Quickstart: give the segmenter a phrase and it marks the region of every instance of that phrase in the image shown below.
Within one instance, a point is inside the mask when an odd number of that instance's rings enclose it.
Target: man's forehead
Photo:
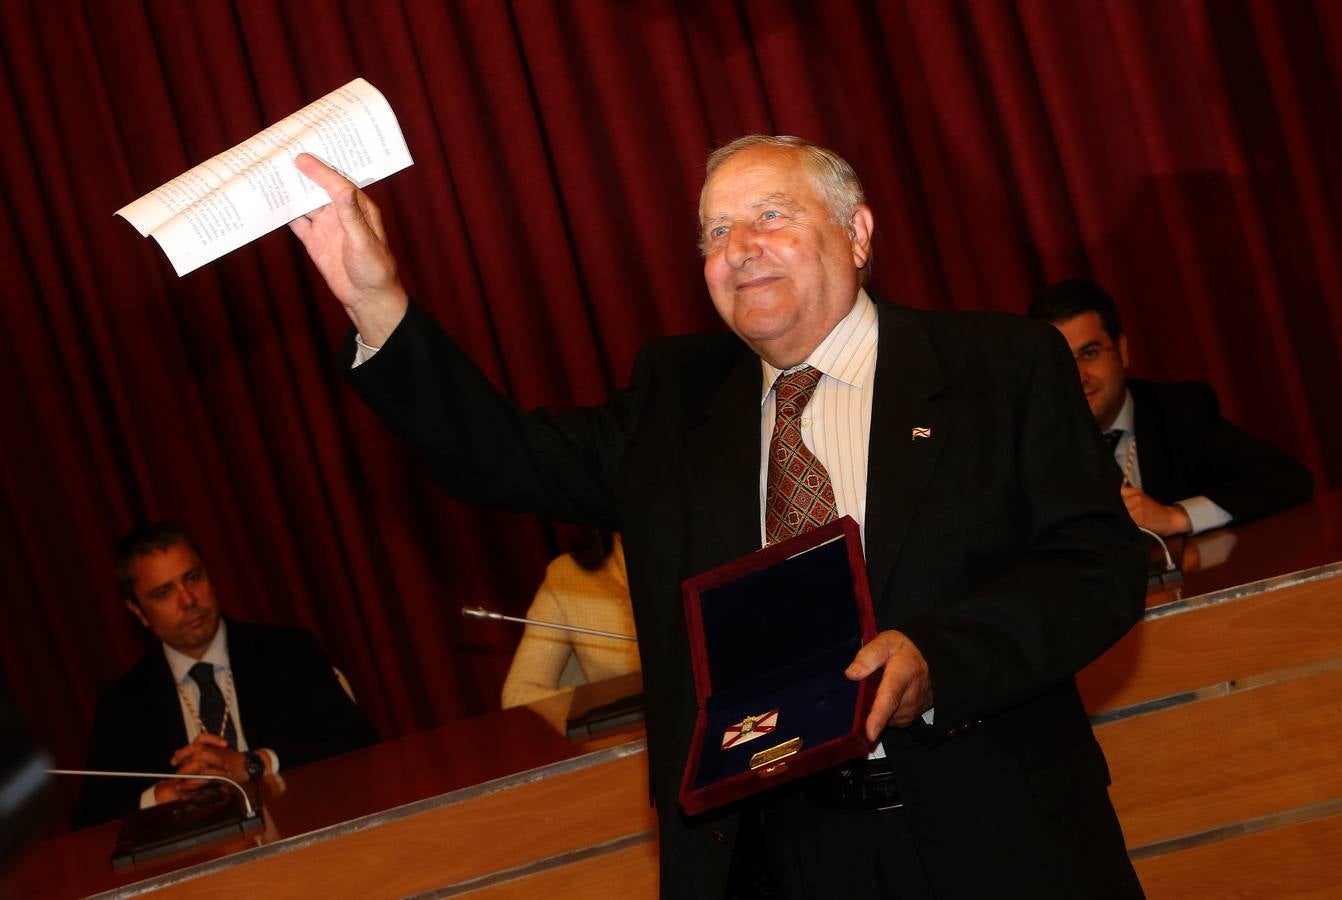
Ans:
[[[1064,320],[1058,321],[1053,323],[1064,335],[1074,350],[1091,343],[1102,342],[1108,337],[1099,314],[1093,311],[1086,311]]]
[[[203,563],[196,551],[184,544],[176,544],[160,549],[155,549],[134,558],[130,565],[132,576],[138,581],[149,579],[157,581],[169,581],[182,572],[201,567]]]

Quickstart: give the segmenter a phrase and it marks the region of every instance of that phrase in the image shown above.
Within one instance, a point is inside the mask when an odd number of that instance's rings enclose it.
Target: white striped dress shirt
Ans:
[[[865,546],[865,512],[868,453],[874,378],[877,354],[878,318],[875,304],[862,289],[853,307],[804,362],[823,373],[800,421],[802,440],[830,473],[839,516],[849,515],[859,524]],[[765,542],[764,512],[766,505],[769,448],[775,421],[775,392],[772,385],[781,371],[761,359],[763,370],[761,406],[760,523],[761,545]]]
[[[868,453],[877,352],[878,320],[876,306],[864,290],[860,290],[853,308],[801,365],[810,365],[823,373],[801,419],[802,440],[829,472],[835,493],[838,515],[851,515],[859,525],[865,554],[865,513]],[[769,450],[776,415],[774,381],[782,371],[762,360],[763,378],[760,491],[760,523],[761,545],[765,543],[764,511],[766,503]],[[878,742],[867,758],[878,759],[886,757],[883,744]],[[930,709],[921,716],[928,725],[933,723],[934,709]]]

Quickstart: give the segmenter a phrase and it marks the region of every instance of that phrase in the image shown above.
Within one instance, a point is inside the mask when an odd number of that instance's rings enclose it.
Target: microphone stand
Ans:
[[[157,773],[56,769],[47,769],[48,774],[63,775],[98,776],[122,777],[161,780],[165,779],[188,780],[203,780],[222,781],[236,789],[243,799],[247,819],[256,818],[257,814],[250,803],[250,799],[244,788],[237,782],[225,776],[201,774],[185,775],[173,773]]]
[[[526,618],[510,616],[487,610],[482,607],[463,607],[461,611],[464,617],[472,618],[514,622],[548,628],[597,636],[629,641],[637,641],[636,637],[623,634]]]

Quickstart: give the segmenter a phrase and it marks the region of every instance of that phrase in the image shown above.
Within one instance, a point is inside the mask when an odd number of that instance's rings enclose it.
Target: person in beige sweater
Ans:
[[[635,628],[630,601],[622,544],[618,535],[607,532],[597,532],[574,544],[570,552],[553,559],[528,611],[531,619],[634,636]],[[622,675],[641,668],[637,642],[527,625],[502,689],[501,706],[507,708],[539,700],[559,693],[571,686],[564,672],[576,663],[582,672],[578,683],[594,682]]]

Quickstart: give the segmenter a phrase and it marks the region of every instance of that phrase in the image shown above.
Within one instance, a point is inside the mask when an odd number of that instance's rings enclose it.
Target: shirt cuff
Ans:
[[[155,793],[156,785],[152,785],[141,794],[139,804],[139,809],[145,809],[153,807],[157,805],[156,797]]]
[[[1229,524],[1232,520],[1232,515],[1206,497],[1201,495],[1179,501],[1175,504],[1182,507],[1188,516],[1192,527],[1190,534],[1197,534]]]
[[[256,751],[260,754],[266,756],[269,761],[269,765],[268,774],[278,774],[280,770],[280,763],[277,754],[272,750],[263,748]]]
[[[867,755],[867,760],[877,760],[886,758],[887,755],[883,743],[878,742],[874,748]],[[934,722],[935,707],[933,707],[921,714],[922,721],[928,726],[932,726]]]
[[[355,334],[356,351],[351,368],[355,368],[361,365],[370,359],[377,353],[380,348],[372,346],[364,342],[361,335]]]

